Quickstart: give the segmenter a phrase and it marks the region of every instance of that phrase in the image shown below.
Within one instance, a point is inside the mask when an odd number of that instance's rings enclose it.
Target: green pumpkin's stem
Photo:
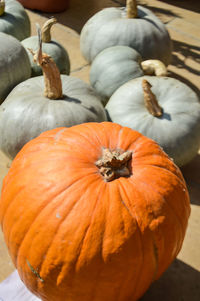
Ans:
[[[34,50],[29,49],[33,56],[34,60],[37,64],[41,66],[43,72],[44,80],[45,85],[44,96],[50,99],[62,99],[63,96],[62,91],[62,83],[60,73],[58,68],[53,60],[48,54],[44,53],[42,53],[42,47],[41,30],[38,24],[37,23],[38,36],[39,44],[39,48],[37,52],[32,51]]]
[[[141,63],[141,67],[144,73],[144,74],[149,75],[163,76],[167,76],[167,69],[163,62],[159,61],[161,60],[157,60],[151,59],[153,60],[146,60],[142,62]]]
[[[5,1],[4,0],[0,0],[0,16],[4,14],[5,10]]]
[[[137,18],[138,14],[137,9],[137,0],[127,0],[126,2],[127,18]]]
[[[151,114],[156,117],[161,117],[163,113],[163,109],[162,108],[159,104],[156,98],[156,97],[151,90],[151,85],[145,78],[142,82],[142,86],[143,90],[144,98],[145,105],[150,114]]]
[[[111,181],[120,177],[128,177],[131,175],[131,171],[128,165],[132,157],[132,152],[130,151],[122,152],[118,150],[115,150],[111,151],[110,149],[104,148],[103,147],[102,156],[96,163],[97,168],[98,167],[100,172],[103,177],[107,182]]]
[[[56,18],[53,17],[51,18],[45,22],[41,30],[42,42],[47,43],[51,42],[51,28],[54,24],[58,23],[57,22]]]

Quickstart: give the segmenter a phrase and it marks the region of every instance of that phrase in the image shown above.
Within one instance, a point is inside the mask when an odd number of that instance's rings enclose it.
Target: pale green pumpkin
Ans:
[[[172,43],[168,32],[164,24],[149,10],[141,6],[136,7],[136,0],[127,0],[127,8],[123,7],[112,7],[103,9],[91,17],[85,24],[81,32],[80,39],[80,46],[82,54],[88,62],[92,62],[98,53],[99,53],[104,49],[112,46],[121,45],[128,46],[138,51],[142,57],[143,60],[152,59],[157,59],[162,61],[167,66],[171,61]]]
[[[51,38],[51,29],[52,25],[56,23],[58,21],[54,18],[51,18],[44,23],[42,30],[42,44],[43,52],[48,54],[53,59],[57,66],[61,74],[65,74],[69,75],[70,71],[70,61],[68,53],[66,49],[59,43],[55,40]],[[32,77],[40,75],[42,75],[42,68],[34,62],[33,57],[29,50],[30,49],[34,50],[35,52],[38,48],[38,37],[36,36],[32,36],[27,38],[22,41],[22,45],[24,46],[27,51],[30,60],[32,71],[31,77],[32,75]]]
[[[0,0],[0,31],[13,36],[19,40],[21,41],[22,40],[30,36],[31,30],[30,24],[30,20],[27,13],[24,8],[18,1],[14,0]]]
[[[182,166],[191,161],[197,153],[200,147],[200,105],[198,97],[193,90],[183,83],[176,79],[167,77],[144,76],[139,78],[134,79],[126,83],[116,90],[106,105],[106,109],[112,121],[131,128],[140,132],[144,135],[156,141],[173,160],[177,165]],[[145,86],[143,80],[147,80],[150,84]]]
[[[10,35],[0,32],[0,76],[1,74],[0,83],[0,103],[2,103],[7,96],[14,87],[21,82],[27,79],[31,76],[31,68],[28,56],[26,51],[22,45],[17,39]]]
[[[21,83],[14,88],[0,107],[0,147],[4,153],[8,155],[10,158],[14,158],[23,145],[43,132],[52,129],[59,127],[70,127],[74,125],[89,122],[99,122],[107,120],[106,112],[100,100],[92,88],[88,84],[77,78],[64,75],[60,75],[59,71],[55,64],[49,56],[44,54],[41,59],[44,75],[31,78]]]
[[[113,93],[122,85],[128,81],[135,78],[143,76],[144,74],[148,74],[160,76],[165,76],[167,72],[165,65],[161,61],[157,60],[150,60],[142,61],[141,55],[134,49],[127,46],[119,46],[110,47],[105,49],[96,56],[91,65],[90,72],[90,83],[95,90],[100,96],[105,104]]]

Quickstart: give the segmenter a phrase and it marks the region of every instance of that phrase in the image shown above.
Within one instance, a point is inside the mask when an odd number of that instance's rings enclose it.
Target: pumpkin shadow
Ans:
[[[185,42],[174,40],[173,41],[173,49],[172,60],[172,64],[181,69],[186,69],[190,72],[196,75],[198,75],[200,74],[199,69],[192,68],[192,67],[187,64],[187,60],[190,59],[197,63],[198,64],[200,64],[200,58],[199,54],[200,50],[200,47],[192,44],[191,43],[189,44]],[[183,59],[179,58],[182,57],[183,57]]]
[[[200,12],[200,4],[199,0],[193,0],[187,1],[189,0],[165,0],[166,3],[175,6],[189,10],[196,12]],[[163,2],[163,0],[158,0],[161,2]]]
[[[94,109],[96,108],[90,105],[87,106],[83,104],[81,100],[71,97],[68,97],[68,96],[64,94],[63,97],[62,101],[71,102],[81,106],[85,109],[90,111],[94,114],[97,115],[98,113],[96,109]]]
[[[161,277],[161,278],[154,282],[149,289],[145,294],[140,300],[141,301],[200,301],[200,272],[187,264],[178,259],[176,259],[170,266],[167,270]],[[132,301],[131,299],[127,301]]]
[[[161,117],[158,118],[162,119],[166,119],[170,121],[171,120],[172,120],[171,116],[168,112],[167,114],[163,109],[163,113]]]
[[[156,7],[147,2],[147,0],[140,0],[138,4],[149,9],[150,10],[156,15],[158,16],[156,17],[161,17],[162,20],[162,15],[164,15],[168,17],[173,18],[178,17],[179,15],[173,12],[168,9],[163,8],[159,7]],[[126,2],[127,1],[124,1],[124,6]],[[164,21],[164,23],[167,23],[167,21]]]
[[[102,9],[108,7],[112,7],[110,6],[117,7],[124,6],[124,5],[123,1],[112,1],[112,3],[109,1],[103,0],[105,1],[90,0],[84,1],[76,0],[72,0],[74,1],[70,1],[70,3],[69,8],[65,11],[61,13],[54,13],[53,16],[57,19],[58,23],[60,23],[68,27],[73,29],[75,31],[80,34],[81,30],[83,26],[88,20],[90,18],[96,13]],[[37,11],[37,14],[48,17],[48,18],[52,16],[52,13],[44,13]]]
[[[191,203],[195,205],[199,205],[200,207],[200,154],[197,154],[195,158],[188,164],[182,167],[181,170],[184,177],[189,191]]]
[[[186,84],[188,86],[196,93],[199,98],[200,98],[200,89],[195,85],[188,79],[187,79],[184,77],[172,71],[168,71],[168,76],[171,77],[175,78]]]

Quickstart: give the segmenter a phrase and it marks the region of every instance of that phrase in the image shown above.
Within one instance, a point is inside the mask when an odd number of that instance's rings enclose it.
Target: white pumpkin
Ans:
[[[176,79],[167,77],[144,76],[139,78],[134,79],[126,83],[114,92],[106,106],[109,116],[112,121],[131,128],[140,132],[144,135],[158,142],[158,143],[170,157],[174,160],[177,165],[182,166],[186,164],[192,160],[198,152],[200,145],[200,105],[198,97],[193,90],[183,83]],[[148,82],[145,84],[145,80]],[[150,85],[147,84],[149,81]]]
[[[104,49],[112,46],[121,45],[128,46],[138,51],[141,55],[143,60],[152,59],[157,59],[162,61],[167,66],[171,61],[172,43],[168,32],[164,24],[148,9],[141,6],[136,7],[136,0],[127,0],[127,7],[112,7],[103,9],[91,17],[86,23],[82,29],[80,37],[80,46],[82,54],[88,62],[92,62],[98,53],[99,53]]]
[[[31,76],[31,67],[28,56],[26,51],[20,42],[14,37],[5,33],[0,32],[0,103],[2,103],[7,96],[14,87],[21,82],[27,79]]]
[[[31,32],[30,20],[28,15],[25,9],[24,8],[18,1],[14,0],[0,0],[0,32],[2,32],[13,36],[20,41],[30,36]]]
[[[100,100],[92,88],[81,80],[77,78],[64,75],[60,75],[58,68],[52,59],[46,54],[38,53],[34,54],[42,68],[44,76],[33,77],[21,83],[14,88],[0,107],[0,147],[4,153],[8,155],[10,158],[14,158],[20,149],[29,141],[45,131],[59,127],[69,127],[78,124],[88,122],[99,122],[107,120],[106,112]]]
[[[51,29],[53,25],[58,22],[57,21],[55,17],[48,19],[44,24],[41,30],[42,40],[42,46],[43,52],[48,54],[53,59],[57,66],[61,74],[65,74],[69,75],[70,71],[70,61],[69,56],[67,51],[60,43],[55,40],[51,38]],[[32,36],[25,39],[21,42],[24,47],[27,51],[30,61],[32,72],[31,76],[37,76],[42,75],[42,68],[34,62],[33,57],[29,49],[36,51],[38,47],[38,38],[35,34],[35,36]]]

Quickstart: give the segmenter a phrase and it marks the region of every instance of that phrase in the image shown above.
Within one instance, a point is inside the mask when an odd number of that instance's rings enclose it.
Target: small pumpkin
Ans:
[[[113,46],[105,49],[96,56],[91,65],[90,72],[90,83],[95,90],[101,97],[104,102],[105,103],[118,88],[125,83],[130,80],[139,77],[143,76],[145,72],[145,74],[154,74],[158,76],[163,76],[167,74],[166,66],[160,61],[156,60],[147,60],[142,62],[142,59],[139,53],[134,49],[127,46]]]
[[[127,0],[127,4],[126,7],[112,7],[103,9],[91,17],[84,25],[80,35],[80,46],[82,54],[88,62],[92,62],[98,53],[104,49],[112,46],[121,45],[128,46],[138,51],[141,55],[143,60],[152,59],[157,59],[163,62],[167,66],[171,61],[172,43],[168,32],[164,24],[149,10],[141,6],[136,6],[136,0]]]
[[[70,71],[70,62],[68,53],[66,49],[59,43],[55,40],[51,38],[51,28],[57,21],[55,17],[48,19],[44,24],[42,28],[42,46],[43,52],[49,55],[53,59],[57,66],[60,71],[61,74],[65,74],[69,75]],[[32,69],[32,77],[35,76],[42,75],[42,68],[34,62],[33,57],[29,50],[30,48],[34,51],[36,51],[38,47],[38,37],[36,36],[31,36],[22,41],[22,45],[24,46],[28,53]]]
[[[154,141],[131,129],[114,123],[105,122],[101,123],[86,123],[68,128],[58,128],[44,133],[26,144],[14,160],[3,183],[0,205],[0,221],[9,252],[22,280],[31,291],[44,301],[64,301],[68,300],[79,301],[96,300],[115,301],[138,300],[154,280],[158,279],[175,258],[181,249],[187,226],[190,209],[189,195],[183,176],[178,168]]]
[[[2,32],[13,36],[20,41],[30,36],[31,32],[30,21],[28,15],[23,7],[18,1],[14,0],[0,0],[0,32]]]
[[[40,46],[39,51],[34,55],[37,61],[43,69],[44,76],[39,76],[31,78],[21,83],[14,88],[0,107],[0,147],[4,153],[11,158],[15,157],[19,150],[30,140],[34,138],[44,131],[58,127],[63,126],[69,127],[73,125],[85,122],[98,122],[107,120],[104,108],[99,98],[91,87],[80,79],[64,75],[60,75],[58,68],[50,56],[46,54],[42,53],[42,41],[40,41]],[[43,96],[44,84],[45,82],[45,90]]]
[[[200,146],[200,105],[198,97],[193,90],[183,83],[176,79],[167,77],[144,76],[139,78],[134,79],[126,83],[116,90],[109,100],[106,106],[109,116],[113,122],[116,122],[124,126],[127,126],[140,132],[144,135],[158,142],[167,154],[174,160],[177,165],[182,166],[190,162],[196,155]]]
[[[25,49],[18,40],[14,37],[10,35],[0,32],[0,71],[1,75],[0,82],[0,103],[2,103],[7,96],[14,87],[21,82],[31,77],[31,68],[28,56]]]
[[[51,12],[55,13],[57,12],[61,12],[67,9],[69,5],[69,0],[40,0],[42,1],[36,0],[18,0],[24,7],[29,9],[42,11],[43,12],[51,13]]]

